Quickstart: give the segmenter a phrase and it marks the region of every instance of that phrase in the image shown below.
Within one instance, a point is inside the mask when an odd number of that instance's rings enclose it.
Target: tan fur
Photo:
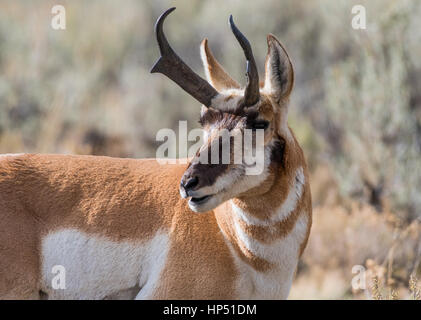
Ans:
[[[232,298],[232,290],[229,290],[233,275],[233,265],[226,246],[212,215],[199,215],[192,213],[178,194],[178,185],[185,166],[177,165],[160,166],[155,160],[136,160],[85,156],[37,155],[24,155],[0,161],[0,249],[0,298],[34,298],[38,296],[40,259],[39,245],[41,240],[46,234],[58,229],[75,228],[91,234],[103,235],[114,241],[129,240],[135,242],[149,237],[160,228],[168,230],[172,244],[165,272],[168,281],[163,281],[164,291],[155,293],[157,298]],[[218,288],[216,281],[205,281],[210,272],[218,272],[225,284],[223,288]],[[162,181],[165,181],[166,188],[162,188]]]
[[[303,153],[291,130],[286,124],[288,97],[292,83],[287,82],[287,95],[279,99],[277,95],[263,90],[259,103],[249,108],[258,112],[258,119],[266,119],[271,124],[265,131],[265,146],[270,147],[274,141],[283,143],[282,159],[271,162],[264,180],[258,185],[235,193],[236,182],[230,187],[234,190],[226,191],[227,196],[213,210],[200,214],[193,212],[179,193],[180,180],[192,169],[194,160],[188,165],[161,165],[155,159],[142,160],[89,156],[37,155],[30,154],[0,157],[0,299],[32,299],[41,297],[42,240],[54,232],[66,229],[78,230],[92,237],[99,236],[115,243],[126,242],[139,246],[159,232],[163,232],[169,236],[168,254],[157,286],[149,297],[160,299],[232,299],[248,296],[238,290],[240,279],[251,279],[237,262],[241,261],[262,276],[282,269],[276,262],[269,260],[250,250],[240,237],[236,225],[247,236],[260,244],[268,246],[291,235],[301,216],[305,218],[305,234],[296,236],[292,252],[289,265],[296,265],[306,245],[310,231],[312,212],[308,171]],[[242,103],[241,91],[212,56],[205,40],[202,44],[202,54],[209,77],[230,92],[225,97],[225,103],[231,103],[237,109],[236,103]],[[202,116],[206,120],[205,129],[244,128],[246,121],[242,115],[220,112],[204,108]],[[270,222],[286,201],[297,180],[303,178],[302,194],[297,195],[296,203],[281,221]],[[219,170],[214,166],[197,171],[211,182],[217,175],[230,174],[234,167],[232,163]],[[261,224],[247,224],[233,210],[232,204],[255,220],[266,222]],[[217,135],[209,134],[207,143],[211,143]],[[266,77],[265,89],[270,87],[267,81],[276,81]],[[279,45],[268,50],[285,50]],[[293,75],[286,74],[285,79],[292,81]],[[295,270],[288,270],[287,278]],[[296,172],[302,172],[303,177],[298,177]],[[201,189],[212,189],[212,184]],[[279,293],[285,298],[284,288]],[[275,40],[271,39],[268,44],[272,46]]]

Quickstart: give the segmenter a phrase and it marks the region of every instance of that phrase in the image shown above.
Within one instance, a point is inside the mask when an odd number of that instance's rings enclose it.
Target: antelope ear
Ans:
[[[202,61],[207,79],[210,84],[218,91],[227,90],[225,89],[235,88],[239,89],[240,85],[234,80],[229,76],[223,68],[214,57],[208,46],[208,41],[206,38],[202,41],[200,49]]]
[[[289,96],[292,90],[294,81],[294,70],[290,59],[285,49],[277,39],[273,35],[269,34],[267,37],[268,49],[265,65],[265,75],[264,90],[269,93],[279,102],[281,99]]]

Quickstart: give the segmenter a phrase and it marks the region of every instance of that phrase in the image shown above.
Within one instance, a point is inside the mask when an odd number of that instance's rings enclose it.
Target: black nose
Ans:
[[[190,189],[192,189],[196,186],[198,185],[199,179],[198,180],[197,176],[193,176],[195,177],[189,178],[184,184],[183,182],[183,186],[186,191]]]

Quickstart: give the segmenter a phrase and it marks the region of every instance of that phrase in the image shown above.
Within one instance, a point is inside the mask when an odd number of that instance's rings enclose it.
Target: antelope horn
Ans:
[[[174,51],[169,44],[163,31],[163,25],[165,18],[177,8],[173,7],[165,11],[157,20],[155,26],[155,32],[161,55],[152,68],[150,72],[153,73],[161,73],[163,74],[176,83],[184,90],[196,99],[201,103],[208,107],[211,107],[211,101],[218,93],[208,82],[195,73],[192,69],[188,67]]]
[[[229,22],[232,31],[242,48],[244,53],[247,60],[246,72],[247,80],[247,84],[244,95],[245,99],[244,106],[250,106],[256,103],[260,99],[259,84],[259,77],[256,63],[253,55],[251,46],[249,42],[245,36],[239,30],[234,23],[232,15],[230,15]]]

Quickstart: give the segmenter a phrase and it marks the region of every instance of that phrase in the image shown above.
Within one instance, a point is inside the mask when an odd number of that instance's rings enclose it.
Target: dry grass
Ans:
[[[421,5],[416,1],[375,0],[365,1],[315,1],[273,0],[251,1],[246,5],[239,1],[201,1],[179,0],[167,32],[177,52],[202,75],[198,48],[201,40],[207,36],[216,56],[234,77],[244,83],[244,62],[240,48],[229,31],[226,21],[230,13],[251,41],[261,72],[266,52],[265,34],[272,32],[285,44],[295,65],[296,78],[289,121],[306,153],[312,173],[311,181],[314,207],[314,226],[290,298],[356,299],[373,298],[371,291],[351,290],[352,266],[361,265],[367,269],[367,282],[375,277],[381,297],[420,299],[419,285],[421,250],[420,221],[421,207],[421,63],[419,57],[421,50]],[[154,20],[163,9],[174,5],[170,0],[149,1],[77,0],[61,0],[67,11],[67,31],[55,31],[50,28],[51,8],[55,1],[1,0],[0,5],[0,153],[26,152],[94,154],[127,157],[154,157],[157,145],[155,135],[160,128],[178,129],[178,120],[188,120],[189,128],[198,127],[199,105],[164,77],[148,73],[159,53],[153,35]],[[361,3],[367,7],[368,30],[355,31],[351,27],[351,7]]]
[[[421,290],[417,279],[415,275],[411,274],[409,285],[409,288],[411,292],[411,298],[414,300],[421,300]]]
[[[319,180],[322,184],[315,188],[313,195],[315,202],[313,226],[308,246],[304,253],[290,298],[308,299],[409,299],[411,294],[417,296],[419,284],[413,275],[421,273],[420,265],[421,223],[417,220],[410,223],[400,220],[392,211],[385,211],[379,212],[372,206],[349,199],[342,199],[332,177],[328,178],[329,170],[325,167],[316,171],[312,178],[314,186]],[[365,268],[366,290],[354,290],[351,286],[353,276],[352,267],[359,264]],[[327,204],[319,204],[323,202],[319,197],[326,199]]]

